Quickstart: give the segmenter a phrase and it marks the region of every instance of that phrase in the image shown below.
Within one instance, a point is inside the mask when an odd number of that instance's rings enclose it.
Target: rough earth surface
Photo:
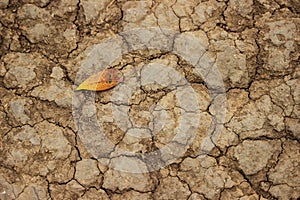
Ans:
[[[300,0],[144,0],[140,1],[104,0],[0,0],[0,200],[55,199],[186,199],[190,200],[207,199],[283,199],[300,199],[300,24]],[[201,58],[210,57],[212,66],[217,66],[224,83],[226,102],[221,101],[217,95],[213,96],[203,77],[194,72],[195,66],[176,53],[155,49],[144,49],[127,53],[118,58],[111,66],[119,69],[129,81],[136,83],[127,104],[113,95],[126,91],[124,84],[104,92],[74,91],[79,83],[77,74],[94,46],[125,31],[148,27],[155,27],[178,32],[178,36],[171,45],[176,50],[181,51],[184,46],[181,39],[184,34],[190,34],[199,40],[205,52]],[[79,132],[83,129],[95,133],[101,127],[108,143],[95,147],[96,156],[88,144],[93,144],[94,138],[88,138]],[[165,154],[153,156],[153,160],[159,156],[161,167],[157,168],[157,162],[143,158],[146,154],[168,146],[172,144],[176,151],[170,150]],[[227,106],[223,122],[217,121],[218,109],[211,103]],[[84,126],[78,123],[93,117],[97,118],[98,126]],[[176,137],[186,127],[180,124],[185,119],[187,124],[193,124],[183,137]],[[156,70],[152,63],[163,65],[169,74]],[[170,88],[162,87],[165,80],[176,86]],[[215,127],[222,127],[220,135],[214,135]],[[194,90],[196,101],[187,93]],[[84,99],[84,103],[76,100],[73,95]],[[123,155],[122,150],[130,153]],[[119,113],[117,118],[113,113]]]

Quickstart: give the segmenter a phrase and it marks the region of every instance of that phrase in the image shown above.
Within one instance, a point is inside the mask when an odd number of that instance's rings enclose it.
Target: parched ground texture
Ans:
[[[299,65],[300,47],[300,0],[151,0],[135,1],[113,0],[0,0],[0,200],[17,199],[165,199],[244,199],[300,199],[300,69]],[[126,54],[114,64],[124,73],[154,62],[170,66],[185,78],[196,93],[199,104],[201,120],[194,139],[183,156],[162,168],[146,173],[129,173],[115,170],[96,159],[83,143],[73,116],[72,107],[81,108],[83,117],[90,114],[88,104],[81,107],[72,101],[78,71],[92,46],[123,31],[145,27],[156,27],[193,35],[201,40],[206,52],[218,67],[223,79],[226,92],[226,116],[220,138],[211,137],[213,149],[203,156],[199,155],[203,138],[214,119],[214,110],[207,86],[200,76],[194,73],[192,65],[174,53],[157,50],[142,50]],[[158,89],[156,84],[138,88],[133,94],[128,105],[128,115],[133,123],[141,127],[149,125],[156,110],[148,108],[155,103],[165,108],[170,121],[155,135],[149,134],[148,129],[130,129],[123,132],[110,112],[114,103],[110,99],[114,89],[96,94],[95,101],[98,119],[110,141],[121,149],[141,154],[161,148],[170,142],[176,135],[174,131],[182,114],[172,91]],[[115,154],[113,149],[108,151],[112,157],[108,157],[108,162],[123,162]],[[141,163],[141,168],[147,168],[149,163]],[[134,134],[142,134],[143,137],[134,138]],[[89,92],[76,93],[89,96]]]

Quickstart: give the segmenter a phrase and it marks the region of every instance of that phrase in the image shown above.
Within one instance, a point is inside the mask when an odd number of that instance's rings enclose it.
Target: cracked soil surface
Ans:
[[[140,199],[223,199],[281,199],[300,199],[300,16],[300,0],[148,0],[136,1],[114,0],[0,0],[0,200],[57,199]],[[212,96],[204,78],[194,72],[194,65],[175,53],[156,49],[143,49],[125,54],[111,65],[121,70],[127,80],[132,76],[140,84],[131,92],[128,104],[118,103],[113,96],[125,92],[122,84],[113,89],[92,95],[90,91],[74,92],[77,83],[77,75],[92,46],[125,31],[149,27],[156,27],[181,33],[172,44],[172,49],[181,49],[180,36],[190,34],[200,42],[212,64],[217,66],[224,82],[226,103],[219,99],[218,95]],[[79,123],[95,115],[105,135],[114,147],[101,145],[97,149],[100,155],[94,155],[87,144],[92,144],[94,138],[87,138],[79,134],[82,127]],[[171,143],[182,154],[171,151],[160,156],[162,167],[157,169],[157,163],[143,157],[147,153],[163,148]],[[183,131],[180,122],[188,119],[185,123],[192,124],[186,135],[195,134],[193,138],[176,137],[177,132]],[[216,118],[219,109],[211,104],[226,105],[226,115],[221,123]],[[113,168],[129,160],[135,173],[131,173]],[[158,70],[152,73],[153,63],[164,65],[172,73],[164,74]],[[161,84],[150,84],[151,80],[156,83],[170,81],[178,86],[171,88],[161,87]],[[203,142],[207,138],[212,147],[203,155]],[[211,125],[223,128],[218,138],[214,134],[215,128],[211,129]],[[194,90],[196,101],[183,92]],[[140,156],[124,155],[117,149],[125,150]],[[97,128],[88,126],[83,128],[93,133]],[[75,92],[85,103],[73,99]],[[119,115],[118,119],[112,114],[114,109]],[[211,131],[210,137],[204,136]],[[192,123],[199,123],[196,128]],[[144,78],[147,73],[152,75]]]

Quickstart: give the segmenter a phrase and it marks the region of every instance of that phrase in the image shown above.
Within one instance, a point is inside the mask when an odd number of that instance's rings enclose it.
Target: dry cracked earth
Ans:
[[[113,0],[0,0],[0,200],[21,199],[168,199],[244,199],[300,199],[300,70],[299,66],[300,46],[300,0],[151,0],[135,1]],[[74,91],[84,76],[78,76],[95,45],[126,31],[141,29],[154,26],[160,30],[171,30],[177,33],[171,41],[172,50],[143,48],[122,54],[109,66],[118,68],[124,75],[125,82],[106,92]],[[224,86],[225,99],[221,99],[217,90],[210,86],[205,78],[215,80],[214,76],[203,76],[195,71],[195,65],[176,52],[192,54],[199,48],[190,48],[193,44],[185,45],[179,38],[187,35],[192,36],[201,43],[204,61],[209,66],[217,66]],[[218,121],[218,110],[224,105],[226,110],[223,120]],[[116,98],[126,96],[127,102],[118,102]],[[162,81],[171,82],[174,87],[166,87]],[[163,152],[159,151],[170,144],[172,148]],[[153,37],[153,42],[160,43],[161,39]],[[107,57],[114,53],[105,51]],[[98,138],[103,142],[97,146]],[[126,48],[123,43],[118,49]],[[103,135],[96,132],[101,128]],[[215,133],[217,129],[221,131],[219,135]],[[105,52],[104,48],[97,52]],[[188,91],[196,95],[191,96]]]

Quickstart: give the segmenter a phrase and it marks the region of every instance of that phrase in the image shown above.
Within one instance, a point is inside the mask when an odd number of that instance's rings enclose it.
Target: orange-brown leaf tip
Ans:
[[[121,81],[123,81],[123,76],[121,72],[118,70],[113,68],[111,69],[106,69],[102,71],[92,75],[79,85],[76,90],[85,90],[98,91],[102,91],[107,90],[115,86]]]

